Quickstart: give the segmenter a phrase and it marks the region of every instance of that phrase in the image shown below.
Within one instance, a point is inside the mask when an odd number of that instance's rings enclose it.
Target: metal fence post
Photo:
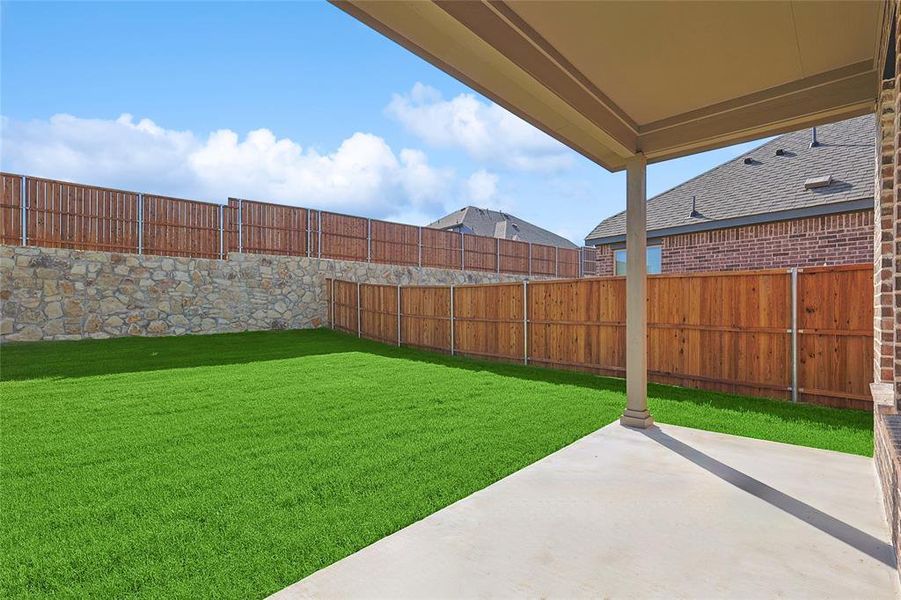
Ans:
[[[322,211],[318,209],[317,214],[317,258],[321,258],[322,254],[322,232],[321,215]]]
[[[371,226],[371,219],[367,218],[367,262],[371,262],[371,243],[372,239]]]
[[[401,287],[399,283],[397,286],[397,344],[400,348],[401,344],[401,319],[402,315],[401,308]]]
[[[239,198],[238,203],[238,252],[243,254],[243,201]]]
[[[526,366],[528,363],[528,281],[524,279],[523,284],[523,331],[524,329],[523,338],[524,350],[523,361]]]
[[[361,314],[362,316],[361,303],[360,284],[358,281],[357,286],[357,328],[358,338],[362,337],[361,336]]]
[[[455,327],[454,318],[454,302],[455,288],[452,284],[450,287],[450,351],[451,355],[455,355],[455,342],[454,331]]]
[[[220,204],[218,208],[219,230],[219,256],[220,260],[224,258],[224,206]]]
[[[306,209],[306,255],[308,258],[311,254],[311,248],[312,244],[311,237],[311,209]]]
[[[138,207],[138,247],[138,254],[143,255],[144,235],[144,195],[140,192],[137,197]]]
[[[22,176],[20,183],[20,202],[21,224],[21,246],[27,246],[27,210],[28,206],[27,181],[25,176]]]
[[[422,265],[422,227],[418,227],[418,266],[421,267]]]
[[[461,230],[461,270],[465,270],[465,235]]]
[[[794,267],[790,270],[791,276],[791,308],[792,312],[791,319],[791,345],[792,367],[792,401],[797,403],[799,390],[798,369],[798,362],[799,358],[798,353],[798,268]]]
[[[334,295],[335,279],[330,277],[329,297],[329,301],[330,307],[329,315],[330,319],[329,320],[330,327],[333,331],[335,328],[335,299]]]

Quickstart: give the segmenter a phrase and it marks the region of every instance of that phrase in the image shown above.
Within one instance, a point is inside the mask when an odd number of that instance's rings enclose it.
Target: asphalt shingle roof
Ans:
[[[650,233],[657,230],[708,223],[714,228],[717,221],[817,207],[854,200],[872,199],[874,194],[875,134],[875,117],[871,114],[816,128],[819,147],[809,148],[813,133],[808,129],[780,136],[730,161],[716,167],[648,200],[647,209],[647,228]],[[625,211],[604,220],[586,236],[586,243],[596,242],[600,238],[625,235]],[[805,180],[829,175],[833,178],[830,186],[805,190]],[[693,196],[699,216],[691,216]],[[777,149],[784,149],[784,155],[776,156]],[[751,158],[751,164],[745,164],[745,158]],[[779,220],[779,215],[773,214],[773,220]]]
[[[463,225],[476,235],[521,241],[573,249],[578,247],[569,240],[508,213],[468,206],[443,217],[428,226],[437,229],[446,229]]]

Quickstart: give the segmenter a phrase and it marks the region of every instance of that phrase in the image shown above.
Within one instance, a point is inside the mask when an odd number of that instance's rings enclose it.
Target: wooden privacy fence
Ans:
[[[872,369],[872,265],[651,276],[648,282],[648,377],[656,382],[757,396],[799,400],[833,406],[870,409],[869,383]],[[329,322],[333,328],[380,341],[465,355],[621,376],[625,374],[625,279],[621,277],[444,287],[373,285],[329,279]]]
[[[566,249],[512,240],[506,240],[388,222],[304,208],[231,198],[226,205],[159,196],[0,172],[3,187],[0,196],[0,243],[146,254],[210,258],[225,258],[229,252],[306,256],[390,264],[575,278],[594,273],[594,249]]]

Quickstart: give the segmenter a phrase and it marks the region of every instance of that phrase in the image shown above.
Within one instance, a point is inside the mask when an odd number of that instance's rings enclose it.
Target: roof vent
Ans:
[[[810,144],[809,147],[812,148],[818,147],[820,144],[817,139],[816,127],[812,127],[812,139]]]
[[[692,206],[691,211],[689,217],[692,218],[697,218],[701,216],[701,215],[696,209],[696,196],[692,196]]]
[[[785,150],[781,148],[780,148],[775,151],[775,155],[778,156],[784,156],[785,154]]]
[[[804,183],[804,188],[808,190],[817,188],[828,187],[832,182],[832,177],[830,174],[825,176],[811,178],[807,179]]]
[[[750,157],[746,157],[743,162],[747,165],[754,164],[754,159]]]

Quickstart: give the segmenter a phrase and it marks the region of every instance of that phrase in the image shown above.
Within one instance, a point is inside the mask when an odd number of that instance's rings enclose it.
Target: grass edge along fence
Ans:
[[[873,406],[868,384],[872,370],[872,266],[868,264],[831,267],[660,275],[648,277],[648,367],[650,381],[694,388],[868,410]],[[335,329],[382,342],[454,354],[623,377],[625,373],[625,279],[621,277],[590,278],[455,286],[394,286],[327,279],[328,324]]]
[[[0,244],[158,255],[225,259],[230,252],[316,257],[387,264],[553,277],[580,277],[595,273],[594,248],[569,249],[421,227],[299,207],[232,198],[225,205],[100,187],[0,172]]]

